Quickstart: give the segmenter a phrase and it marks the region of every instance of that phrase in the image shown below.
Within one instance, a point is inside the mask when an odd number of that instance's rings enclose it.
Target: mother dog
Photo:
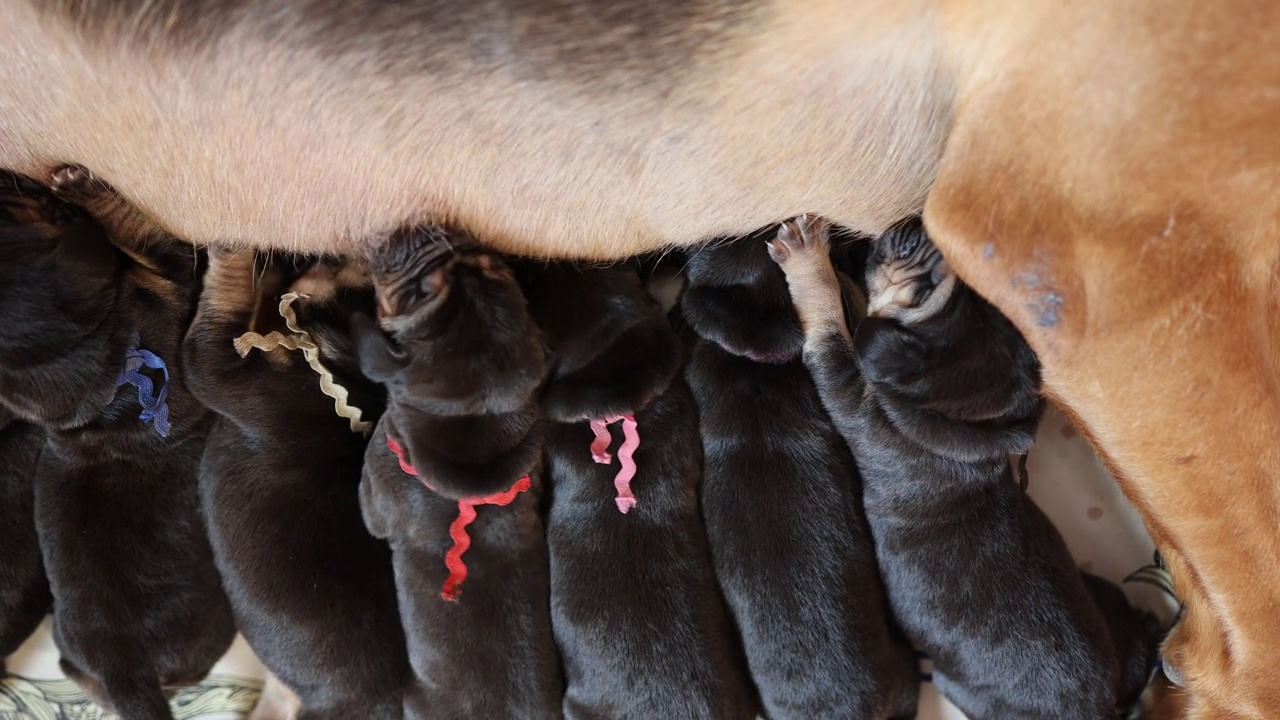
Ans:
[[[1169,662],[1191,688],[1191,717],[1280,717],[1280,680],[1271,671],[1272,649],[1280,643],[1280,442],[1280,52],[1280,5],[1269,0],[1114,2],[1110,0],[374,0],[5,0],[0,3],[0,165],[36,176],[65,161],[88,165],[175,234],[201,242],[237,242],[315,252],[359,248],[399,225],[426,218],[455,223],[511,252],[603,258],[741,233],[807,210],[869,234],[923,208],[929,232],[962,277],[1013,319],[1042,358],[1047,389],[1088,428],[1162,545],[1189,610],[1165,648]]]

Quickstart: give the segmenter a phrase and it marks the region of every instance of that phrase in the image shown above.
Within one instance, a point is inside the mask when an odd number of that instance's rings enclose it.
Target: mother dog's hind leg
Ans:
[[[971,36],[985,59],[958,91],[964,99],[924,213],[934,241],[961,278],[1010,317],[1040,355],[1046,390],[1079,419],[1143,515],[1171,569],[1187,612],[1164,646],[1166,661],[1186,683],[1191,718],[1280,719],[1280,676],[1274,670],[1275,649],[1280,646],[1280,134],[1274,132],[1280,97],[1274,90],[1280,63],[1265,28],[1280,26],[1280,5],[1254,0],[1222,0],[1211,5],[1167,4],[1157,10],[1139,3],[1010,3],[1001,22]]]
[[[1274,671],[1275,648],[1280,646],[1280,390],[1276,367],[1280,338],[1280,276],[1276,275],[1280,236],[1228,237],[1220,224],[1187,211],[1171,221],[1157,214],[1116,215],[1105,222],[1078,215],[1046,186],[1034,205],[991,196],[983,183],[953,185],[943,179],[925,214],[930,233],[962,278],[1014,320],[1042,361],[1045,390],[1086,426],[1086,431],[1142,514],[1168,562],[1187,612],[1163,648],[1166,662],[1184,679],[1191,699],[1188,718],[1280,718],[1280,678]],[[1178,242],[1150,242],[1175,222]]]

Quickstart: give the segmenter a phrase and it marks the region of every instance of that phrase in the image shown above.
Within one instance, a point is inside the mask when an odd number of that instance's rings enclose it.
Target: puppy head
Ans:
[[[893,227],[874,241],[868,263],[868,316],[889,318],[906,325],[917,324],[937,315],[944,308],[956,289],[957,278],[946,261],[926,234],[920,217],[912,217]]]
[[[685,321],[703,339],[716,343],[729,352],[761,362],[787,362],[798,357],[803,348],[804,338],[782,270],[768,255],[765,239],[776,234],[777,226],[771,226],[745,237],[704,247],[692,254],[687,269],[688,283],[680,301]]]
[[[675,335],[658,302],[643,288],[637,268],[628,264],[583,269],[570,263],[526,263],[515,266],[532,312],[558,359],[553,376],[542,396],[542,410],[550,418],[563,423],[637,412],[665,390],[680,368],[681,352]]]
[[[109,334],[121,264],[103,228],[75,207],[63,203],[33,181],[11,174],[0,180],[0,318],[0,371],[23,374],[1,389],[13,412],[26,419],[61,427],[77,424],[98,415],[114,395],[114,381],[94,372],[72,372],[66,357],[71,350],[84,353],[87,366],[107,356],[105,333]]]
[[[492,255],[482,252],[474,238],[465,232],[451,231],[439,226],[404,228],[394,234],[371,256],[370,265],[378,301],[378,314],[383,326],[397,333],[414,326],[424,324],[426,318],[447,301],[454,285],[469,276],[487,278],[499,285],[508,277],[505,266],[495,270]]]
[[[362,376],[353,339],[352,317],[357,313],[366,318],[376,306],[371,274],[366,259],[324,255],[288,258],[294,264],[286,291],[300,294],[305,298],[294,306],[299,325],[310,334],[319,347],[321,359],[348,382]]]
[[[365,317],[352,322],[361,367],[368,377],[389,386],[394,404],[411,396],[419,407],[431,407],[444,414],[510,412],[529,403],[549,372],[549,358],[543,336],[530,314],[524,297],[510,269],[499,257],[483,250],[469,235],[436,227],[410,229],[394,235],[372,259],[373,280],[377,298],[379,321],[377,327]]]
[[[453,500],[480,497],[506,490],[523,476],[532,472],[539,456],[542,440],[538,409],[535,404],[519,412],[456,417],[434,416],[409,409],[384,418],[385,433],[400,445],[400,453],[406,463],[412,466],[419,477],[438,495]]]

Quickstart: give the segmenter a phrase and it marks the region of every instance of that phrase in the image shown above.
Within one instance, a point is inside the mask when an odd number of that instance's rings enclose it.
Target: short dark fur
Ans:
[[[172,717],[162,687],[195,682],[221,657],[235,635],[231,611],[219,581],[199,511],[196,472],[211,416],[185,389],[179,347],[199,284],[192,251],[170,238],[130,238],[100,225],[28,181],[5,184],[0,225],[2,312],[6,329],[20,329],[21,339],[6,331],[0,341],[0,401],[21,418],[42,425],[49,433],[36,476],[35,509],[43,557],[55,599],[54,637],[62,656],[62,668],[98,701],[130,720],[167,720]],[[117,378],[136,331],[142,346],[168,362],[171,430],[166,439],[140,420],[136,392],[129,386],[117,392]],[[108,216],[120,203],[108,189],[82,173],[61,177],[60,190],[67,199]]]
[[[130,336],[130,322],[112,322],[115,302],[128,302],[118,297],[124,261],[111,245],[104,229],[83,211],[57,200],[46,188],[25,177],[0,172],[0,272],[4,272],[0,290],[0,405],[16,416],[52,428],[78,428],[101,414],[115,399],[116,381]]]
[[[802,337],[782,273],[769,261],[760,234],[701,250],[689,260],[687,289],[681,303],[691,345],[685,375],[698,404],[705,457],[703,509],[718,578],[743,638],[746,654],[766,715],[773,719],[914,717],[919,678],[914,655],[892,628],[860,501],[858,475],[848,449],[824,415],[811,379],[799,359]],[[755,362],[747,354],[773,362]]]
[[[383,321],[393,338],[367,323],[357,329],[359,356],[365,373],[388,384],[390,401],[367,450],[360,492],[365,521],[373,534],[391,543],[402,620],[416,682],[406,693],[405,714],[407,718],[559,718],[564,687],[550,619],[547,547],[539,506],[542,480],[537,395],[548,369],[544,341],[507,266],[465,237],[437,231],[409,232],[392,239],[372,263]],[[460,510],[455,498],[505,491],[527,473],[534,484],[506,507],[480,506],[468,531],[472,545],[463,558],[470,572],[456,603],[440,598],[447,571],[443,558],[452,544],[448,528]],[[419,477],[406,474],[387,445],[388,433],[402,444]],[[448,495],[427,489],[424,484],[452,490]]]
[[[50,610],[52,599],[41,556],[34,514],[34,476],[45,435],[35,426],[15,419],[0,408],[0,536],[3,540],[3,553],[0,557],[0,678],[4,675],[3,659],[14,652],[31,634]]]
[[[193,394],[218,414],[201,463],[200,488],[213,548],[242,633],[262,661],[301,701],[300,719],[399,719],[402,715],[402,688],[410,677],[388,546],[370,535],[362,520],[358,491],[367,440],[334,412],[334,401],[320,392],[319,378],[299,352],[251,350],[243,359],[232,346],[243,332],[287,331],[277,312],[278,298],[302,272],[334,286],[332,297],[302,298],[293,305],[300,325],[321,345],[321,361],[350,393],[349,402],[362,410],[364,421],[375,422],[385,401],[382,389],[363,378],[356,364],[348,328],[351,311],[373,308],[372,288],[338,286],[328,275],[334,260],[281,257],[265,271],[256,273],[253,252],[212,255],[199,310],[183,346],[183,357]]]
[[[1112,584],[1079,574],[1059,533],[1012,479],[1007,455],[1029,451],[1042,410],[1037,359],[1012,324],[974,292],[957,281],[941,311],[908,325],[878,316],[860,321],[853,347],[839,328],[818,328],[808,340],[805,357],[826,408],[853,449],[863,476],[866,508],[894,614],[914,643],[933,657],[935,685],[973,720],[1112,719],[1140,693],[1152,660],[1152,639],[1140,617]],[[868,264],[868,275],[929,243],[918,220],[911,220],[877,240]],[[913,308],[926,300],[949,271],[934,250],[917,255],[923,272],[904,290]],[[826,244],[814,234],[790,252],[826,253]]]
[[[553,626],[567,674],[564,714],[569,719],[756,718],[756,705],[728,614],[716,584],[698,501],[702,456],[695,406],[679,371],[682,350],[658,302],[647,294],[633,266],[579,269],[567,263],[516,266],[532,311],[560,362],[543,396],[543,408],[554,421],[545,447],[551,501],[547,520]],[[634,413],[642,443],[634,455],[638,470],[632,486],[638,502],[625,516],[616,508],[614,481],[619,465],[595,463],[590,450],[593,434],[586,418],[605,418],[623,413]],[[612,427],[614,456],[623,440],[616,423]]]

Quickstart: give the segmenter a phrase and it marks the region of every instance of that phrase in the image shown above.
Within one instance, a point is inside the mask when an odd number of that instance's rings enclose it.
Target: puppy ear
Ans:
[[[355,313],[351,319],[351,328],[356,355],[362,372],[370,379],[383,384],[390,384],[397,378],[398,374],[406,368],[409,362],[408,355],[395,346],[393,342],[376,324],[370,317],[362,313]]]
[[[112,277],[119,261],[118,255],[102,227],[97,223],[88,219],[80,219],[63,228],[58,240],[55,255],[59,267],[71,273],[76,277]]]
[[[68,298],[77,298],[82,301],[97,302],[114,286],[121,260],[120,255],[99,224],[91,220],[77,220],[61,230],[53,256],[61,285]]]
[[[878,317],[869,317],[860,322],[855,332],[854,345],[865,379],[874,384],[891,386],[907,384],[917,380],[926,368],[925,346],[918,338],[892,320]]]

